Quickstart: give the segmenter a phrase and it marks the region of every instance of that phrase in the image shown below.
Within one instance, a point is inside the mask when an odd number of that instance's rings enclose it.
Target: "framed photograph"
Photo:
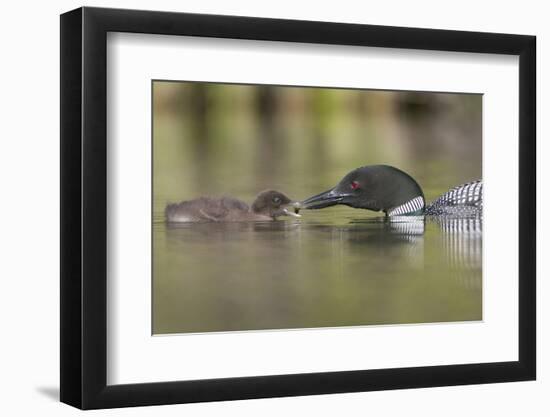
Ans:
[[[536,374],[535,259],[536,232],[535,185],[535,37],[518,35],[84,7],[61,15],[61,402],[87,409],[533,380]]]

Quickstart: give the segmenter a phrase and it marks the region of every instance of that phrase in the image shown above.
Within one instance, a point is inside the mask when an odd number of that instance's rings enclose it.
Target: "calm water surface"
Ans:
[[[482,312],[481,233],[479,219],[449,219],[437,222],[417,217],[388,222],[381,218],[365,218],[363,211],[346,208],[332,208],[319,211],[303,211],[303,218],[273,222],[184,224],[173,226],[164,223],[162,217],[156,219],[154,226],[154,333],[171,333],[317,327],[480,320]]]
[[[475,220],[437,222],[414,218],[389,224],[377,213],[343,207],[302,212],[303,218],[262,223],[202,224],[167,225],[162,215],[166,204],[205,195],[230,195],[251,203],[258,192],[272,187],[298,200],[329,189],[351,169],[370,164],[390,164],[406,171],[422,185],[427,201],[431,201],[451,187],[481,177],[481,95],[473,95],[245,86],[163,82],[154,84],[153,115],[153,333],[175,333],[480,320],[482,316],[481,231]]]

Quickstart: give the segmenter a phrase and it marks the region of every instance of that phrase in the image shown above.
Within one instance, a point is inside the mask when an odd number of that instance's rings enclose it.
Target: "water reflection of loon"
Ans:
[[[358,168],[350,172],[332,189],[308,198],[297,204],[297,209],[320,209],[340,204],[356,208],[378,211],[382,211],[388,216],[419,215],[437,216],[442,215],[464,216],[481,215],[483,199],[483,184],[481,180],[471,182],[453,188],[426,207],[423,191],[417,182],[408,174],[396,168],[385,165],[374,165]]]
[[[189,245],[193,242],[204,246],[204,248],[227,243],[230,249],[246,242],[253,242],[254,250],[254,257],[267,258],[274,258],[275,251],[279,269],[289,268],[288,273],[292,274],[289,264],[292,257],[302,257],[304,248],[310,248],[313,241],[330,242],[333,248],[336,262],[346,263],[350,259],[360,259],[362,253],[368,253],[371,259],[391,259],[387,267],[393,263],[397,266],[405,264],[409,270],[435,268],[428,265],[437,253],[437,262],[443,261],[447,268],[442,273],[441,278],[454,280],[466,289],[479,290],[481,286],[482,246],[482,224],[480,216],[457,217],[451,216],[401,216],[355,219],[348,218],[345,223],[341,217],[335,225],[315,218],[308,222],[306,215],[305,221],[265,222],[218,222],[188,224],[184,223],[164,223],[160,218],[157,227],[166,227],[168,239]]]
[[[444,231],[440,235],[442,246],[446,253],[446,257],[451,269],[458,271],[455,275],[462,283],[466,288],[480,289],[481,285],[482,251],[482,234],[483,224],[481,214],[468,217],[438,216],[428,217],[428,221],[436,223]]]
[[[482,282],[481,270],[482,266],[482,219],[481,215],[461,216],[397,216],[375,219],[354,220],[350,223],[350,227],[341,227],[340,232],[350,244],[355,245],[368,246],[370,252],[379,252],[382,257],[394,259],[395,253],[404,254],[411,262],[409,267],[425,268],[424,259],[428,259],[434,247],[442,248],[448,269],[447,274],[463,286],[475,290],[479,290]],[[438,232],[430,234],[428,245],[425,239],[426,229],[435,227]]]

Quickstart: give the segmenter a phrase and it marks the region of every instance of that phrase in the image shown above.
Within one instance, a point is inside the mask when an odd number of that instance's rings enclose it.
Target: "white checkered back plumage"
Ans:
[[[425,213],[427,215],[444,215],[448,214],[455,215],[481,214],[483,202],[483,184],[481,180],[463,184],[453,188],[441,196],[427,207]]]

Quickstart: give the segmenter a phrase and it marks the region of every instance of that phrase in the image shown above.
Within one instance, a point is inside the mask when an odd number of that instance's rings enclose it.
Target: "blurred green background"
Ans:
[[[481,319],[481,235],[459,241],[471,253],[466,266],[455,260],[464,257],[440,227],[430,223],[414,240],[398,234],[375,220],[366,223],[362,219],[379,218],[381,214],[342,207],[302,212],[304,217],[265,225],[184,225],[172,228],[164,223],[163,211],[167,203],[209,195],[231,195],[251,203],[258,191],[275,188],[298,200],[328,189],[351,169],[365,165],[382,163],[396,166],[412,175],[421,184],[428,202],[455,185],[482,177],[482,95],[219,84],[210,83],[153,81],[153,206],[154,231],[153,333],[166,333],[423,322]]]

